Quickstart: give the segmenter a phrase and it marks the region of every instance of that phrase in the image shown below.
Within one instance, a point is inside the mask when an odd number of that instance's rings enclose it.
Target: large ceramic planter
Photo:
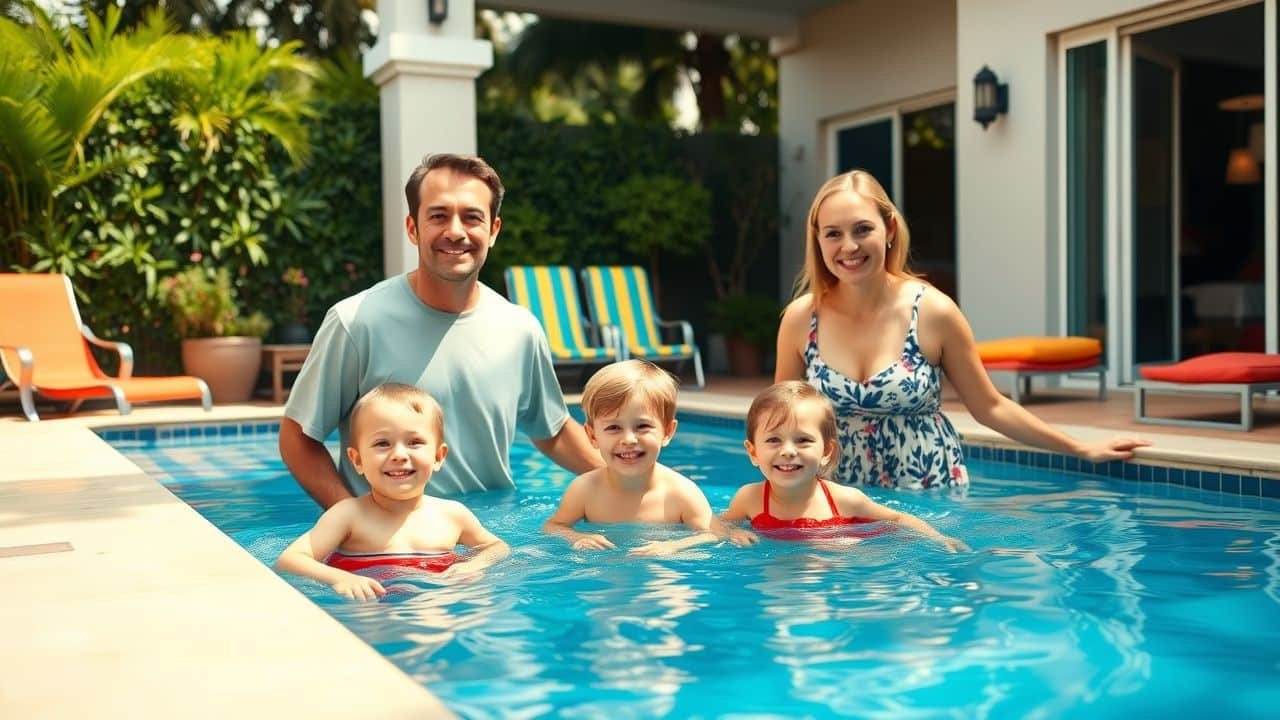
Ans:
[[[182,361],[186,373],[202,379],[208,384],[214,403],[228,403],[245,402],[250,399],[257,380],[261,362],[262,348],[261,339],[256,337],[233,336],[229,337],[182,339]]]
[[[763,354],[759,347],[737,336],[731,336],[726,339],[730,370],[732,375],[738,377],[757,377],[763,374]]]

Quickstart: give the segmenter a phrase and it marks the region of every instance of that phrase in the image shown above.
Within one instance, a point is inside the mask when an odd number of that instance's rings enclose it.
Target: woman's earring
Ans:
[[[886,247],[890,250],[892,250],[893,244],[893,243],[891,240]]]

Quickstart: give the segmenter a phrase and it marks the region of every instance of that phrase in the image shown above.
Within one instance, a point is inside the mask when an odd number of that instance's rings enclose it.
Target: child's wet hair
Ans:
[[[375,387],[363,395],[353,406],[349,419],[349,424],[352,437],[356,437],[358,420],[363,410],[377,402],[389,402],[402,404],[416,413],[426,416],[434,433],[437,442],[444,442],[444,419],[442,409],[436,400],[427,392],[417,387],[399,383],[385,383]]]
[[[657,413],[664,427],[669,426],[675,418],[677,385],[673,375],[645,360],[633,359],[607,365],[592,376],[584,388],[581,404],[588,423],[594,418],[615,413],[633,396],[639,396],[644,405]]]
[[[793,418],[795,414],[795,408],[802,403],[811,402],[819,404],[823,409],[820,430],[824,445],[835,443],[837,439],[836,420],[834,409],[828,398],[806,381],[782,381],[771,386],[755,397],[748,411],[746,422],[746,431],[747,439],[754,443],[757,431],[774,427]]]

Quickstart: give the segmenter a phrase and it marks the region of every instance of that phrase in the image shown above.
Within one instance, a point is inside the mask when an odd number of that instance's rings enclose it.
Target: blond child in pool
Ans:
[[[890,509],[873,501],[857,488],[827,482],[822,476],[833,466],[838,451],[834,410],[827,398],[805,381],[787,381],[773,385],[755,398],[748,412],[746,449],[752,461],[765,474],[765,480],[740,487],[722,518],[727,522],[749,520],[752,527],[764,533],[797,536],[815,530],[844,528],[877,521],[894,522],[940,542],[951,552],[969,549],[962,541],[944,536],[926,522],[912,515]],[[851,534],[862,534],[850,528]]]
[[[478,571],[507,555],[509,547],[482,526],[477,517],[459,502],[425,496],[425,486],[447,456],[441,407],[425,392],[409,385],[383,384],[366,393],[354,406],[351,415],[352,446],[346,449],[354,468],[369,481],[370,493],[341,501],[325,512],[313,527],[286,548],[274,565],[279,571],[306,576],[329,585],[349,599],[371,600],[387,592],[378,580],[355,573],[370,568],[410,568],[449,576]],[[477,552],[465,559],[454,553],[461,544]]]
[[[694,482],[657,462],[660,450],[670,442],[676,430],[675,410],[677,387],[671,375],[644,360],[628,360],[607,366],[596,373],[585,386],[581,404],[586,415],[585,429],[591,442],[599,451],[606,466],[578,476],[567,486],[557,511],[544,523],[544,532],[566,538],[574,549],[614,549],[615,544],[602,534],[579,532],[572,527],[580,521],[603,524],[635,523],[652,524],[684,524],[696,534],[676,540],[651,542],[630,550],[630,555],[668,555],[693,546],[718,540],[718,536],[710,532],[714,516],[706,498]]]

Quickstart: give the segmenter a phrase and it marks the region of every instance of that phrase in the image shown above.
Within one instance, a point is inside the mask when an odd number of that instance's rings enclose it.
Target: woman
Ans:
[[[957,433],[941,412],[941,375],[944,370],[968,410],[981,423],[1019,442],[1097,462],[1132,458],[1134,448],[1149,445],[1145,440],[1121,437],[1087,445],[1051,427],[998,392],[982,367],[970,326],[953,301],[905,269],[910,239],[906,222],[873,176],[859,169],[831,178],[817,193],[808,216],[805,266],[797,285],[798,297],[785,309],[779,332],[775,381],[806,379],[830,398],[836,408],[841,452],[835,479],[843,483],[920,488],[965,486],[968,482]]]

